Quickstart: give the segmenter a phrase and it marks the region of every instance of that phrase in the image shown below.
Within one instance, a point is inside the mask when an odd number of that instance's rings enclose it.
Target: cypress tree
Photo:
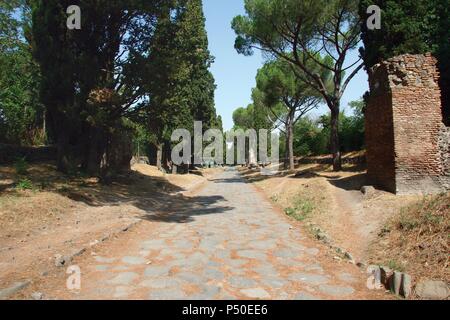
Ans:
[[[189,75],[186,80],[186,84],[184,88],[185,93],[189,101],[189,106],[195,120],[204,122],[204,128],[211,127],[216,121],[216,114],[214,106],[214,94],[215,86],[214,79],[209,69],[213,62],[213,58],[208,49],[208,40],[205,25],[205,19],[202,7],[202,0],[190,0],[185,2],[185,10],[181,17],[179,24],[179,31],[177,37],[183,52],[185,66],[189,71]]]
[[[34,52],[42,73],[41,99],[47,110],[58,145],[58,168],[64,172],[80,167],[93,175],[102,175],[112,167],[117,154],[113,149],[118,147],[114,137],[121,136],[120,131],[124,129],[123,117],[136,112],[141,107],[140,100],[145,98],[146,94],[142,84],[147,61],[143,58],[147,54],[153,35],[154,16],[163,1],[156,0],[151,2],[140,0],[129,1],[123,0],[99,0],[57,1],[31,0],[33,15],[33,26]],[[66,25],[68,7],[74,4],[82,8],[82,23],[81,30],[69,30]]]
[[[40,93],[41,101],[46,108],[49,120],[49,129],[58,146],[57,166],[60,171],[67,172],[72,164],[74,142],[79,134],[80,119],[75,110],[74,105],[76,90],[75,70],[77,66],[76,58],[72,51],[73,47],[73,38],[66,26],[67,17],[65,12],[71,1],[48,0],[44,1],[35,0],[31,2],[33,18],[32,27],[34,55],[40,66],[41,78],[41,88]]]
[[[150,130],[157,132],[158,166],[164,166],[168,161],[171,143],[171,133],[178,128],[182,128],[193,131],[193,121],[203,121],[205,130],[211,127],[221,128],[221,119],[217,118],[214,105],[214,92],[215,88],[214,79],[209,69],[213,60],[208,49],[208,41],[205,26],[205,18],[203,12],[201,0],[179,0],[166,7],[158,21],[155,33],[155,37],[149,57],[153,76],[149,88],[151,99],[149,111]]]

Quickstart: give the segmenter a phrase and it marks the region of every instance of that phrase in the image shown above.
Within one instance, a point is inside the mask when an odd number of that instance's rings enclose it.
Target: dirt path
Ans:
[[[363,197],[360,191],[345,190],[332,185],[330,185],[330,195],[334,202],[334,206],[331,210],[332,219],[335,223],[333,227],[326,229],[331,230],[333,240],[342,245],[347,252],[348,250],[357,261],[365,261],[365,253],[368,243],[365,241],[357,241],[357,239],[367,239],[371,238],[371,228],[366,228],[368,227],[372,219],[366,220],[363,219],[364,213]]]
[[[329,183],[327,193],[332,200],[332,205],[329,212],[326,216],[327,222],[324,218],[321,222],[336,244],[343,247],[346,251],[350,252],[355,259],[362,262],[367,263],[370,253],[368,250],[372,242],[376,240],[378,232],[387,221],[391,217],[405,205],[417,199],[417,196],[398,196],[385,192],[377,190],[373,195],[365,196],[360,192],[361,185],[364,185],[364,176],[356,175],[337,179],[329,179]]]
[[[345,262],[337,262],[325,255],[326,249],[316,242],[305,237],[295,223],[276,210],[252,185],[245,183],[236,171],[229,169],[207,183],[188,203],[180,204],[169,213],[148,214],[140,225],[124,235],[95,247],[95,252],[87,252],[72,262],[80,267],[82,288],[78,291],[69,291],[66,287],[66,277],[65,270],[51,276],[44,277],[22,292],[17,298],[29,298],[32,292],[41,291],[47,299],[234,299],[238,298],[283,299],[352,299],[381,298],[378,294],[365,289],[366,275],[353,265]]]

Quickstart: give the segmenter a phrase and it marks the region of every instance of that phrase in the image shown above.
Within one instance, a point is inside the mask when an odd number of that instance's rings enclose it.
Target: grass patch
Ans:
[[[386,265],[393,270],[399,271],[401,272],[405,271],[405,266],[401,263],[397,261],[393,260],[389,260],[388,262],[383,265]]]
[[[28,178],[26,178],[20,179],[15,188],[22,191],[25,190],[34,190],[35,188],[31,180],[27,179]]]
[[[301,196],[297,196],[293,202],[293,206],[285,208],[284,211],[287,215],[292,217],[296,219],[296,220],[303,221],[309,217],[310,217],[316,208],[314,203],[313,200],[307,197]]]
[[[372,252],[372,259],[375,263],[379,262],[388,261],[388,265],[394,269],[402,271],[402,269],[418,277],[422,276],[449,281],[450,279],[449,262],[450,236],[450,193],[433,196],[428,196],[417,202],[409,206],[405,207],[384,226],[378,235],[378,240],[374,243]]]

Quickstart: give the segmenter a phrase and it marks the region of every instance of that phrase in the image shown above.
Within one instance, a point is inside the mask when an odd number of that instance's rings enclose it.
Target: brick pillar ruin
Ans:
[[[366,135],[368,178],[371,184],[398,194],[423,194],[434,193],[449,190],[450,182],[450,163],[449,148],[450,128],[443,124],[441,96],[441,92],[438,84],[439,76],[436,65],[436,59],[429,54],[423,55],[411,55],[407,54],[392,58],[373,67],[369,73],[370,95],[366,112]]]

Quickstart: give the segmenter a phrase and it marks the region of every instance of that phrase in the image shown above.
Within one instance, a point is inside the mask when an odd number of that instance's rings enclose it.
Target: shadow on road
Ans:
[[[194,221],[194,217],[198,216],[223,213],[234,209],[234,207],[228,206],[216,205],[226,200],[221,196],[198,196],[194,197],[183,197],[183,199],[169,199],[175,203],[169,203],[165,208],[161,208],[158,213],[151,213],[140,218],[150,221],[154,221],[172,223],[188,223]]]
[[[362,173],[360,174],[359,174],[348,177],[338,179],[334,179],[332,178],[328,179],[328,182],[338,188],[340,188],[349,191],[360,191],[362,186],[366,185],[366,173]]]
[[[241,178],[237,178],[223,179],[219,178],[217,179],[210,179],[209,181],[216,183],[246,183],[248,182]]]
[[[83,203],[91,207],[114,206],[129,204],[146,212],[139,218],[151,221],[161,221],[183,223],[192,222],[194,216],[221,213],[233,209],[232,207],[217,205],[226,200],[220,196],[197,196],[189,197],[179,193],[186,190],[171,183],[163,177],[149,176],[136,171],[129,172],[118,176],[108,185],[101,185],[97,179],[80,174],[69,176],[56,171],[54,164],[32,164],[26,177],[36,189],[48,192],[57,193],[74,201]],[[0,195],[23,196],[13,187],[20,178],[11,167],[0,167],[0,183]],[[218,179],[214,182],[234,182],[226,179]]]

